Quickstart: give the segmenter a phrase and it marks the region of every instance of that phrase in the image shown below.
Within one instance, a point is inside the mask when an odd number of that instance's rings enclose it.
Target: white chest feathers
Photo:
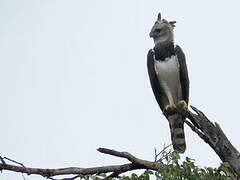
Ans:
[[[170,58],[166,58],[164,61],[160,61],[154,60],[154,66],[157,77],[162,89],[167,96],[169,101],[172,101],[176,103],[176,102],[180,100],[182,95],[181,92],[180,76],[179,67],[179,63],[176,56],[172,55]]]

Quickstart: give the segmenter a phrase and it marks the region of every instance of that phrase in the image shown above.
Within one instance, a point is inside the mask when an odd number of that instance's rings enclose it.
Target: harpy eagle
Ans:
[[[173,29],[175,26],[176,21],[168,21],[164,19],[161,19],[161,15],[159,12],[157,20],[153,26],[149,35],[153,39],[155,44],[154,48],[149,50],[147,57],[147,62],[148,72],[151,84],[152,89],[159,106],[164,114],[168,120],[170,128],[172,144],[174,149],[181,153],[185,152],[186,147],[184,131],[184,119],[181,115],[176,112],[176,107],[183,108],[187,108],[188,104],[189,96],[189,81],[185,56],[182,50],[178,45],[174,45],[174,40]]]

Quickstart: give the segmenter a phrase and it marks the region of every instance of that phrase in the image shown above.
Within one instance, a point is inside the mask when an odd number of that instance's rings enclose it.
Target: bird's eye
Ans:
[[[161,32],[161,29],[156,29],[156,32],[159,33]]]

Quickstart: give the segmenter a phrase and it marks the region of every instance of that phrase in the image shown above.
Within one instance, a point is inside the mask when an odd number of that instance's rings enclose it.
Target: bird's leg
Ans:
[[[186,110],[187,108],[187,103],[183,100],[181,100],[179,101],[177,107],[178,105],[178,108]]]
[[[167,116],[170,115],[177,113],[176,112],[176,107],[172,98],[170,98],[169,103],[165,108],[163,112],[163,114]]]

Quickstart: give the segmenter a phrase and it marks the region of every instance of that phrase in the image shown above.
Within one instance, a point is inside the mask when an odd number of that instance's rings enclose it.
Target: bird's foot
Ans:
[[[172,115],[176,113],[176,108],[174,104],[170,104],[166,106],[163,112],[164,115],[167,116]]]
[[[178,105],[178,108],[185,110],[187,109],[187,104],[184,100],[180,100],[182,101],[179,101],[177,107]]]

